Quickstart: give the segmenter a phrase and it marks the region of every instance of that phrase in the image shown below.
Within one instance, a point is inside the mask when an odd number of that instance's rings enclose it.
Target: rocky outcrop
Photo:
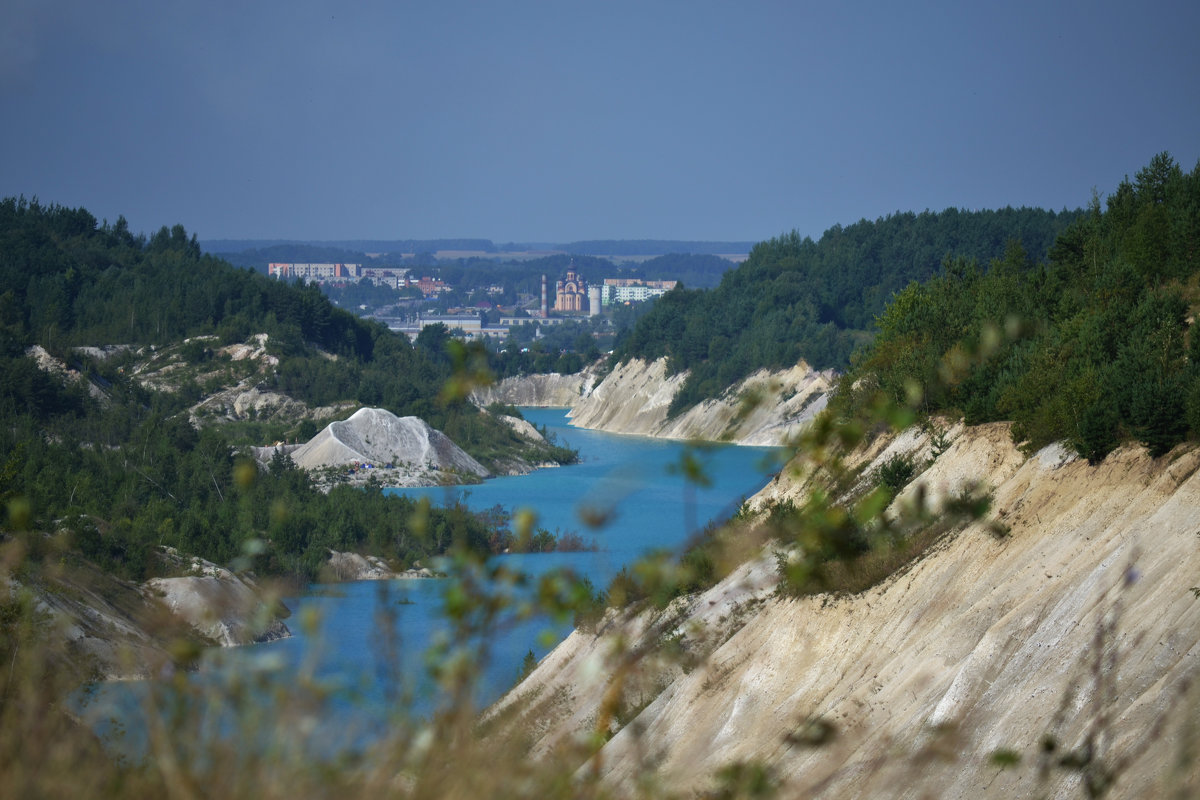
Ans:
[[[254,581],[245,575],[239,575],[200,558],[193,557],[188,560],[189,575],[178,577],[154,578],[146,582],[146,589],[165,604],[175,615],[186,622],[207,639],[221,646],[231,646],[270,641],[291,636],[291,632],[280,618],[282,604],[269,601]],[[167,557],[180,561],[184,558],[168,548]]]
[[[496,417],[521,437],[534,442],[544,443],[546,439],[537,428],[525,419],[504,414],[501,414]]]
[[[280,393],[262,390],[257,387],[240,385],[214,393],[191,408],[189,413],[194,425],[199,426],[202,422],[214,419],[237,420],[255,419],[260,420],[280,420],[295,421],[305,419],[322,422],[345,413],[356,405],[352,403],[333,404],[329,406],[311,407],[302,401]]]
[[[25,356],[32,359],[41,370],[57,378],[65,384],[75,384],[83,387],[91,396],[102,404],[107,404],[108,398],[101,389],[77,371],[53,356],[41,346],[35,344],[26,349]]]
[[[341,552],[330,550],[327,566],[331,578],[341,581],[376,580],[388,580],[396,577],[396,573],[381,559],[377,557],[348,552]]]
[[[784,443],[810,421],[823,408],[834,377],[832,372],[816,372],[802,362],[791,369],[777,372],[759,371],[732,387],[719,398],[706,401],[673,418],[667,414],[671,402],[686,378],[686,373],[667,375],[665,358],[653,362],[631,361],[616,367],[597,385],[573,404],[569,415],[573,425],[616,433],[630,433],[674,439],[697,439],[753,445],[776,445]]]
[[[495,384],[477,388],[472,392],[471,399],[477,405],[485,407],[493,403],[501,403],[517,406],[550,407],[570,407],[582,397],[589,393],[597,380],[594,370],[585,370],[572,375],[561,375],[556,373],[531,375],[507,378]]]
[[[280,393],[260,389],[256,384],[278,365],[278,358],[267,351],[268,335],[261,333],[250,336],[246,342],[231,344],[217,348],[217,356],[228,358],[230,362],[252,363],[256,368],[250,376],[205,398],[188,411],[193,425],[199,427],[205,422],[215,419],[236,420],[283,420],[294,422],[305,419],[321,422],[340,416],[357,405],[353,403],[338,403],[327,406],[311,407],[302,401]],[[212,344],[216,345],[216,337],[210,337]]]
[[[1109,797],[1166,796],[1179,789],[1194,791],[1200,777],[1192,728],[1200,698],[1200,603],[1191,589],[1200,574],[1200,450],[1183,447],[1157,460],[1135,447],[1121,448],[1095,467],[1054,446],[1027,458],[1012,445],[1005,425],[988,425],[943,435],[935,462],[914,483],[944,497],[975,481],[990,487],[993,503],[989,523],[1008,531],[999,539],[980,523],[949,533],[916,562],[860,595],[779,599],[769,594],[775,571],[770,552],[749,563],[713,588],[667,609],[622,621],[610,618],[600,635],[575,631],[502,704],[534,738],[532,753],[548,758],[596,724],[601,698],[613,689],[613,652],[657,652],[663,640],[692,649],[696,662],[656,667],[652,655],[640,656],[638,677],[626,685],[626,713],[594,762],[616,794],[633,793],[644,771],[653,771],[655,785],[683,795],[712,789],[718,768],[739,762],[763,765],[783,786],[781,796],[1079,797],[1111,783]],[[930,434],[916,431],[863,448],[856,464],[865,476],[896,452],[931,452]],[[769,491],[777,498],[803,496],[803,475],[785,472]]]
[[[331,468],[378,469],[381,481],[388,485],[430,485],[461,480],[462,476],[480,478],[489,476],[489,471],[442,434],[417,417],[398,417],[383,409],[363,408],[348,419],[330,424],[307,443],[290,453],[296,465],[309,471]]]
[[[331,551],[327,563],[328,578],[339,581],[382,580],[431,578],[436,576],[431,570],[418,565],[411,569],[396,572],[381,558],[374,556],[365,556],[358,553]]]

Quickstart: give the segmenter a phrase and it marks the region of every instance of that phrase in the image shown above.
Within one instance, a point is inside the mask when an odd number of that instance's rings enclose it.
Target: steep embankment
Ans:
[[[589,393],[573,405],[570,415],[573,425],[618,433],[633,433],[672,439],[724,440],[751,445],[779,445],[805,425],[824,407],[833,377],[832,372],[815,372],[802,362],[789,370],[778,372],[759,371],[731,388],[718,399],[706,401],[670,420],[667,415],[669,405],[685,379],[687,374],[667,375],[665,358],[651,363],[633,361],[620,365]]]
[[[1081,797],[1081,772],[1059,762],[1084,764],[1092,782],[1116,780],[1110,797],[1159,797],[1183,783],[1196,790],[1197,675],[1200,653],[1200,602],[1190,589],[1200,576],[1200,451],[1190,449],[1152,461],[1141,448],[1122,448],[1094,467],[1055,446],[1027,459],[1012,446],[1003,424],[952,432],[954,442],[918,480],[943,496],[976,479],[994,488],[993,521],[1008,527],[1009,535],[998,540],[977,523],[940,541],[922,559],[870,590],[854,596],[812,596],[788,601],[769,596],[773,573],[770,556],[743,567],[707,593],[681,601],[666,613],[614,624],[601,636],[576,631],[504,702],[528,705],[534,753],[546,756],[581,730],[594,726],[601,697],[610,685],[613,642],[622,634],[628,648],[666,641],[681,642],[702,659],[686,670],[641,659],[642,673],[626,687],[624,725],[599,752],[598,768],[618,791],[631,791],[642,774],[683,793],[712,786],[716,770],[735,761],[764,763],[790,796]],[[900,450],[928,452],[927,436],[912,432],[861,455],[876,464]],[[801,493],[786,474],[768,490],[778,498]],[[1004,769],[992,755],[1011,750],[1021,761]],[[1040,749],[1047,736],[1056,743],[1053,754]]]
[[[572,406],[580,397],[589,393],[596,382],[595,372],[589,369],[570,375],[562,375],[555,373],[530,375],[507,378],[495,384],[477,388],[472,394],[472,400],[482,408],[496,402],[519,406],[546,407],[559,407]]]
[[[187,559],[168,547],[168,558],[189,563],[189,574],[177,577],[151,578],[144,587],[173,613],[206,639],[225,647],[264,642],[290,637],[291,632],[279,617],[285,611],[281,605],[269,601],[253,579],[246,575],[239,575],[195,556]]]
[[[696,439],[733,442],[750,445],[778,445],[797,432],[823,408],[834,377],[832,372],[815,372],[802,362],[789,370],[775,372],[759,371],[730,389],[717,399],[706,401],[673,418],[668,418],[669,405],[687,377],[685,373],[668,376],[665,358],[649,363],[636,360],[619,365],[597,383],[595,374],[586,371],[576,376],[539,375],[508,379],[476,393],[473,398],[480,406],[496,401],[519,405],[569,406],[571,425],[614,433],[643,435],[673,439]]]
[[[118,579],[90,564],[84,563],[68,569],[56,564],[47,569],[28,568],[19,579],[9,574],[0,574],[0,603],[13,603],[26,594],[50,641],[48,652],[61,655],[57,662],[67,673],[81,680],[143,678],[156,673],[172,659],[167,651],[167,643],[178,638],[200,639],[183,623],[134,583]]]
[[[160,548],[160,556],[176,577],[154,578],[141,585],[117,578],[83,559],[70,558],[57,563],[29,564],[17,574],[0,575],[0,601],[11,601],[27,593],[48,640],[49,652],[62,654],[62,667],[82,679],[118,679],[151,677],[172,661],[181,641],[189,640],[195,644],[228,646],[272,640],[292,635],[279,616],[287,611],[246,575],[238,575],[200,558],[183,556],[172,548]]]

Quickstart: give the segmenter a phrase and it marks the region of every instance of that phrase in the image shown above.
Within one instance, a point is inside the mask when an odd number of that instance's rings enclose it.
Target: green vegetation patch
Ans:
[[[876,342],[860,354],[842,382],[835,405],[843,415],[873,402],[877,393],[896,401],[915,398],[922,412],[963,415],[969,424],[1012,420],[1014,439],[1031,451],[1064,439],[1083,457],[1098,463],[1123,440],[1141,441],[1155,457],[1200,431],[1200,339],[1190,330],[1198,299],[1197,279],[1200,274],[1200,165],[1187,174],[1165,153],[1118,186],[1102,210],[1099,198],[1057,238],[1045,261],[1035,261],[1016,243],[986,267],[971,259],[948,259],[940,273],[925,283],[912,283],[894,297],[879,319]]]
[[[661,297],[614,350],[617,360],[668,358],[672,372],[691,371],[671,407],[672,416],[703,400],[715,397],[758,368],[789,368],[803,359],[816,368],[846,368],[854,351],[870,341],[874,322],[888,298],[911,281],[929,279],[948,255],[985,260],[1002,255],[1007,241],[1018,238],[1031,253],[1045,253],[1078,213],[1006,208],[998,211],[969,212],[950,209],[942,212],[904,213],[827,230],[817,242],[793,232],[756,245],[745,263],[725,274],[719,286],[711,291],[677,289]]]

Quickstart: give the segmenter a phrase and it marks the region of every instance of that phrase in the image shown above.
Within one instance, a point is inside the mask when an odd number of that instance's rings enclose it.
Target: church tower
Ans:
[[[568,267],[565,280],[556,281],[556,298],[554,310],[561,312],[581,312],[586,311],[588,306],[587,297],[588,286],[583,277],[576,272],[573,258]]]

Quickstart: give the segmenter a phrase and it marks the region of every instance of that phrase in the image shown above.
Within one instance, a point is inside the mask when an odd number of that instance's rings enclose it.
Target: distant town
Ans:
[[[658,297],[676,287],[678,281],[608,276],[590,284],[572,260],[561,277],[555,280],[552,305],[547,274],[542,273],[540,298],[525,296],[508,306],[486,301],[478,305],[447,309],[444,313],[422,312],[406,316],[374,314],[393,330],[413,337],[426,327],[439,324],[468,339],[507,338],[514,327],[534,323],[550,325],[600,316],[606,307],[639,303]],[[267,274],[278,279],[316,284],[327,290],[343,289],[366,282],[373,286],[420,293],[423,300],[435,300],[454,289],[440,278],[415,273],[407,267],[365,267],[360,263],[312,263],[270,262]],[[503,285],[484,286],[484,291],[493,296],[505,294]],[[499,318],[490,322],[489,313]]]

